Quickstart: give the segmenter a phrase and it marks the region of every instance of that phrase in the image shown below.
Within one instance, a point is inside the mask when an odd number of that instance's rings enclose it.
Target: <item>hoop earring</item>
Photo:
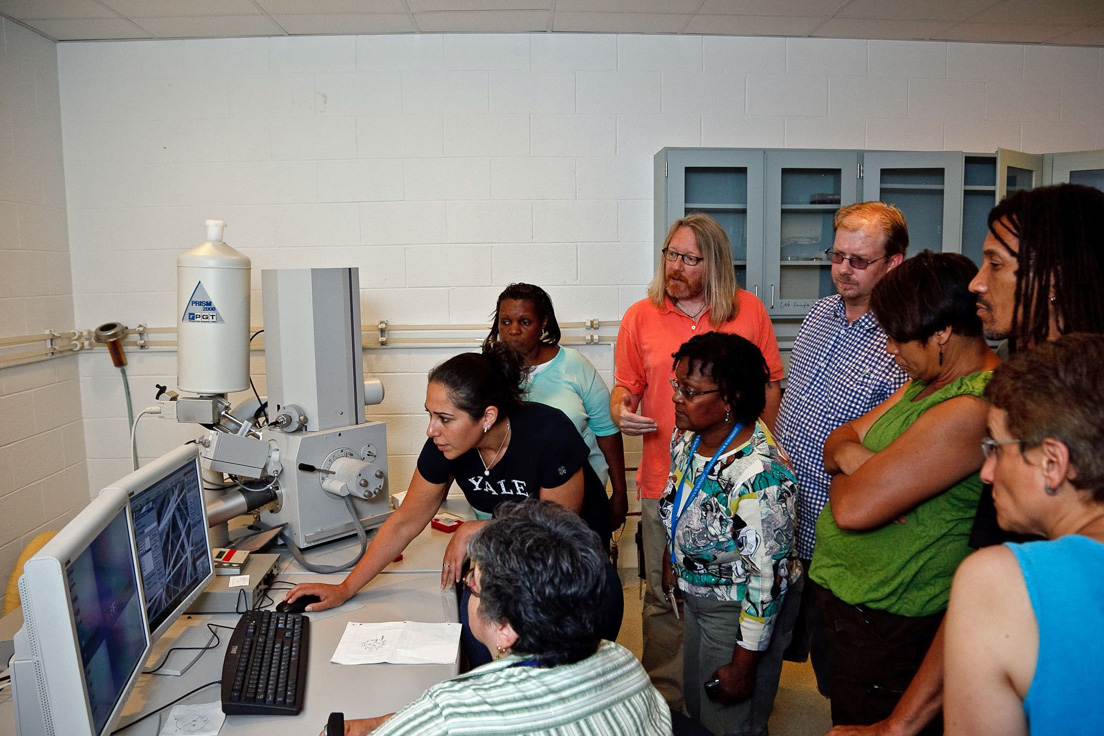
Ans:
[[[1045,494],[1052,497],[1057,495],[1058,491],[1057,488],[1052,489],[1047,482],[1044,482],[1044,490]]]

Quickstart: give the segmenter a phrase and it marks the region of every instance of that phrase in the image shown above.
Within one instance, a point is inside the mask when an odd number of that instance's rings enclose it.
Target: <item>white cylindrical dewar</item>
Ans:
[[[208,241],[177,257],[178,281],[178,386],[180,390],[198,394],[223,394],[247,389],[249,384],[250,274],[251,264],[249,258],[222,242],[225,220],[206,220]]]

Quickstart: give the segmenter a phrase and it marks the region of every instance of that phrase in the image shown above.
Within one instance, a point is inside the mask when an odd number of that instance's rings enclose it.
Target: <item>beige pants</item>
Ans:
[[[683,681],[683,622],[675,616],[663,592],[662,583],[662,566],[667,533],[659,518],[658,499],[641,499],[641,520],[646,581],[642,612],[643,651],[642,664],[654,685],[674,711],[684,712]]]

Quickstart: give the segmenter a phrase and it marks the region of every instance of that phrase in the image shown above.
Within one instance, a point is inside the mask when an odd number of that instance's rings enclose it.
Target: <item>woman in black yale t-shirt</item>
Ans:
[[[426,527],[445,499],[451,482],[455,481],[478,514],[487,519],[500,504],[532,497],[552,500],[579,514],[607,545],[610,537],[608,503],[603,486],[587,460],[589,450],[569,419],[559,409],[521,401],[524,361],[516,351],[500,343],[487,343],[482,353],[462,353],[430,371],[425,407],[429,415],[428,435],[404,501],[377,532],[362,558],[341,584],[303,583],[290,590],[288,601],[309,593],[322,599],[307,608],[313,612],[340,605],[361,590]],[[469,521],[460,526],[451,538],[442,563],[442,586],[460,584],[468,539],[485,521]],[[615,569],[610,564],[607,618],[602,627],[602,638],[615,639],[620,625],[623,600]],[[465,649],[472,667],[491,659],[485,648],[471,637],[467,624],[467,589],[461,604]]]

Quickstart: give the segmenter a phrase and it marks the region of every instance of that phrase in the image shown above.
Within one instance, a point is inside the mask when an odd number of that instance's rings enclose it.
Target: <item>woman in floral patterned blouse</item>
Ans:
[[[686,621],[684,648],[685,699],[690,715],[714,733],[765,734],[781,670],[782,654],[790,639],[800,597],[800,566],[794,554],[794,507],[797,488],[790,461],[759,417],[765,404],[765,389],[770,375],[758,347],[736,335],[713,333],[692,337],[674,356],[674,395],[676,429],[672,437],[671,473],[659,510],[669,534],[663,582],[673,606],[683,601]]]

